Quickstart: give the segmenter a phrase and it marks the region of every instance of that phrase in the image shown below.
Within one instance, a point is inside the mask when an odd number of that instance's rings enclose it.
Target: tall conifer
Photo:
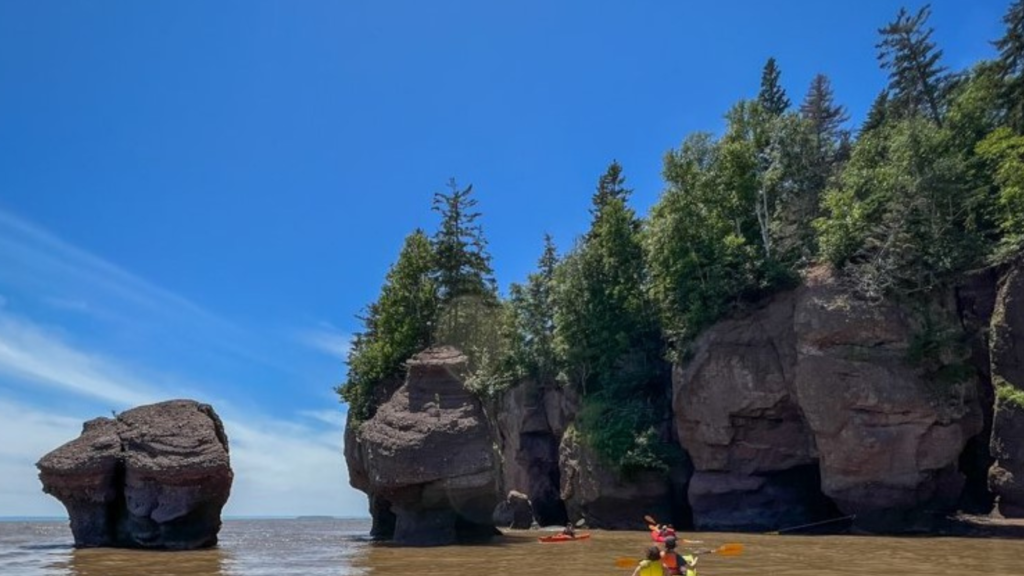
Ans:
[[[999,57],[997,62],[1000,73],[1006,83],[1005,88],[1004,99],[1010,124],[1019,133],[1024,132],[1024,0],[1018,0],[1011,5],[1003,19],[1006,29],[1004,36],[994,43],[999,52]]]
[[[778,116],[783,113],[790,107],[791,103],[780,83],[781,72],[774,57],[770,57],[767,61],[762,71],[761,84],[758,100],[764,110],[773,116]]]
[[[902,115],[907,116],[922,114],[941,127],[942,121],[942,107],[948,81],[945,67],[940,65],[942,53],[931,39],[933,29],[926,26],[931,6],[925,5],[912,17],[905,8],[901,8],[895,20],[878,31],[882,38],[876,46],[882,68],[889,71],[889,99],[894,109]]]

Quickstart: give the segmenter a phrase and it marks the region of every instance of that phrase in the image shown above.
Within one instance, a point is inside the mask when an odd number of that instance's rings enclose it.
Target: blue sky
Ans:
[[[341,451],[343,411],[331,390],[345,375],[341,358],[361,307],[374,298],[404,236],[416,227],[434,228],[429,197],[451,176],[475,186],[500,285],[522,279],[533,267],[546,231],[566,250],[588,224],[587,207],[596,179],[613,158],[622,162],[638,211],[645,212],[661,191],[660,158],[692,130],[720,131],[724,111],[739,98],[754,96],[765,58],[777,57],[790,98],[798,103],[814,73],[830,75],[838,98],[858,120],[886,80],[875,61],[876,29],[894,17],[899,1],[669,2],[540,1],[66,2],[7,0],[0,3],[0,440],[0,515],[57,515],[63,508],[40,492],[32,462],[78,432],[82,420],[165,397],[192,397],[212,402],[227,420],[237,478],[228,514],[366,514],[365,499],[348,487]],[[1008,1],[933,1],[935,37],[953,70],[990,55]]]

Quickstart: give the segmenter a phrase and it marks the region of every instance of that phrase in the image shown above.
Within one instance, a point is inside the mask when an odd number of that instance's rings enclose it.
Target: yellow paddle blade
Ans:
[[[622,557],[615,559],[615,563],[618,568],[633,568],[640,562],[634,558]]]
[[[724,556],[733,556],[740,555],[743,551],[743,545],[739,543],[727,543],[714,550],[713,553]]]

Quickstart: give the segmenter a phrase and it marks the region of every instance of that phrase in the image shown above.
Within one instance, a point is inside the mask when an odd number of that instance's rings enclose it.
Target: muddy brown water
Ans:
[[[365,536],[369,526],[366,520],[226,520],[219,548],[194,552],[148,552],[101,549],[75,550],[65,522],[0,522],[0,576],[246,576],[445,575],[504,574],[520,576],[573,576],[610,575],[628,576],[632,571],[615,567],[616,558],[637,557],[650,542],[646,532],[593,532],[591,540],[541,545],[535,539],[546,532],[529,531],[511,532],[500,541],[487,545],[416,549],[372,543]],[[802,576],[924,576],[951,575],[1024,576],[1024,540],[987,538],[814,536],[700,533],[685,535],[713,546],[735,542],[745,545],[741,555],[733,557],[704,556],[699,563],[699,576],[753,575]]]

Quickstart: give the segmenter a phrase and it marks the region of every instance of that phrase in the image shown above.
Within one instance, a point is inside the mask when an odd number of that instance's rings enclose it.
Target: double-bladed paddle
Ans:
[[[743,551],[743,545],[739,543],[728,543],[713,549],[706,549],[692,552],[693,555],[709,554],[717,554],[723,556],[739,556]],[[616,566],[620,568],[628,568],[636,566],[639,562],[637,558],[620,557],[615,560]]]

